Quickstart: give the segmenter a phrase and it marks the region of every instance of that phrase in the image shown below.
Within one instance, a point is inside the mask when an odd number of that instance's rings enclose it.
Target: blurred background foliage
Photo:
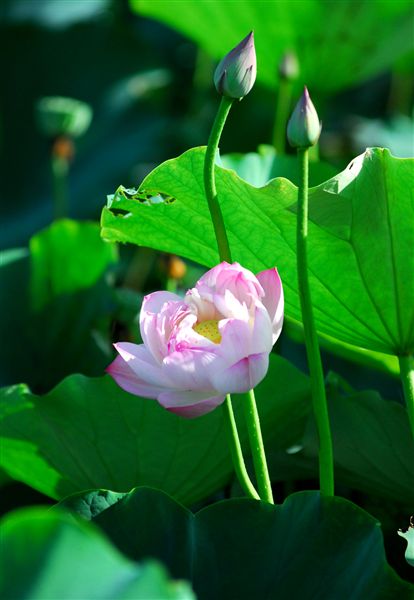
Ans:
[[[222,151],[254,151],[260,143],[272,143],[272,131],[279,84],[278,65],[285,51],[296,52],[301,70],[292,94],[296,97],[302,84],[307,83],[324,124],[320,147],[322,156],[341,166],[367,146],[387,145],[396,156],[412,155],[413,143],[412,107],[413,93],[413,6],[409,0],[374,1],[240,2],[173,1],[117,0],[3,0],[0,7],[2,53],[0,59],[4,82],[1,98],[2,229],[0,238],[2,247],[14,247],[27,243],[29,236],[52,220],[52,210],[49,159],[50,142],[36,127],[34,104],[44,96],[68,96],[90,103],[95,117],[86,135],[77,141],[70,174],[70,217],[98,217],[104,198],[120,184],[138,184],[152,167],[194,145],[205,144],[217,101],[211,78],[217,60],[253,27],[259,63],[258,80],[253,92],[233,112],[222,141]]]

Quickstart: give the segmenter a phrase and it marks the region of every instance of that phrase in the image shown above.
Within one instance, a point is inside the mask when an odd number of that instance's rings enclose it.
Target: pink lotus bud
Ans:
[[[287,135],[290,145],[295,148],[308,148],[316,144],[319,138],[321,130],[321,124],[319,120],[318,115],[310,97],[307,88],[304,86],[304,91],[296,106],[288,123],[287,130]]]
[[[231,264],[224,262],[207,272],[183,298],[169,292],[161,291],[150,294],[144,298],[140,315],[140,329],[144,344],[138,345],[127,342],[116,343],[115,347],[119,355],[106,370],[121,387],[132,394],[155,399],[168,410],[189,418],[195,417],[209,412],[224,401],[226,394],[246,392],[257,385],[265,376],[268,368],[269,354],[282,329],[284,304],[282,284],[276,269],[264,271],[255,276],[237,263]]]
[[[257,69],[256,62],[256,56],[253,35],[252,31],[248,36],[241,41],[238,45],[225,56],[217,66],[214,76],[214,84],[219,94],[236,99],[241,99],[249,93],[255,82]]]

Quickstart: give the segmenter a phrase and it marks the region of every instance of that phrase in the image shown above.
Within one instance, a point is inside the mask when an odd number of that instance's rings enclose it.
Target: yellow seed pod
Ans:
[[[201,322],[197,323],[193,328],[198,334],[208,339],[216,344],[220,343],[222,338],[218,327],[219,320],[208,320]]]

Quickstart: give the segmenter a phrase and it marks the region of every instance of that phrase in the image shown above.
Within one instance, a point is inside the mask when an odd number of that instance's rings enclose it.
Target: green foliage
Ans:
[[[23,248],[4,251],[0,253],[0,312],[2,316],[0,323],[0,339],[4,342],[0,343],[0,380],[2,385],[10,384],[30,376],[32,370],[27,363],[22,365],[22,348],[26,348],[29,344],[28,339],[28,294],[27,290],[30,270],[28,249]]]
[[[223,501],[207,507],[194,515],[176,503],[172,499],[156,490],[139,488],[126,495],[115,504],[95,516],[94,520],[108,535],[121,551],[136,561],[150,555],[165,563],[174,577],[191,580],[198,599],[229,599],[274,598],[283,599],[312,597],[329,600],[398,598],[408,600],[414,588],[399,579],[386,563],[381,532],[377,522],[365,512],[350,502],[340,498],[323,498],[316,492],[302,492],[291,496],[280,506],[244,499]]]
[[[1,401],[1,466],[13,477],[54,498],[61,498],[77,491],[100,487],[124,493],[137,485],[148,485],[161,488],[184,503],[191,503],[206,497],[222,487],[230,480],[233,470],[227,442],[226,424],[221,409],[195,420],[189,421],[168,412],[152,400],[135,397],[121,390],[110,377],[90,379],[77,374],[66,379],[45,396],[35,396],[23,385],[3,389]],[[257,388],[258,405],[263,421],[265,437],[273,440],[276,447],[285,448],[294,443],[301,437],[306,417],[310,409],[308,379],[289,363],[278,356],[272,356],[268,376]],[[240,423],[242,419],[238,398],[234,395],[234,407]],[[241,436],[246,441],[246,431],[242,425]]]
[[[186,582],[170,582],[164,568],[153,560],[138,565],[124,557],[108,541],[94,525],[73,520],[65,514],[40,508],[18,510],[7,516],[2,523],[0,579],[0,593],[2,598],[13,600],[24,598],[28,600],[75,600],[96,599],[119,600],[146,600],[162,598],[166,600],[193,600],[194,596]]]
[[[374,145],[389,148],[393,155],[401,158],[413,156],[414,148],[413,144],[414,134],[414,118],[406,115],[398,114],[391,118],[386,120],[364,118],[358,120],[358,125],[351,134],[353,141],[353,146],[357,149],[363,149],[368,145]]]
[[[73,2],[38,0],[34,3],[17,0],[1,0],[0,7],[2,26],[1,43],[13,60],[8,60],[4,51],[0,53],[1,72],[7,84],[2,92],[2,134],[5,151],[2,156],[2,197],[14,199],[3,204],[0,246],[7,247],[26,244],[31,235],[48,224],[52,215],[49,145],[35,126],[35,104],[46,93],[68,94],[88,102],[94,108],[94,119],[86,135],[76,141],[76,152],[70,175],[70,216],[83,219],[96,217],[106,193],[127,176],[133,166],[150,160],[157,164],[171,154],[171,147],[161,137],[166,128],[174,128],[177,122],[166,110],[166,101],[174,75],[168,60],[171,53],[169,40],[151,29],[152,35],[147,35],[149,24],[141,20],[135,28],[127,11],[112,9],[112,0]]]
[[[232,467],[228,452],[225,425],[220,409],[195,421],[188,421],[167,412],[151,400],[134,397],[122,391],[110,378],[91,379],[72,375],[46,396],[35,396],[23,385],[3,389],[1,395],[2,418],[0,426],[2,450],[1,465],[9,475],[54,498],[61,498],[84,489],[102,487],[124,492],[136,485],[149,485],[161,488],[186,504],[205,498],[227,483],[231,477]],[[414,501],[414,448],[410,433],[406,411],[400,404],[383,400],[375,392],[362,392],[343,397],[330,386],[329,401],[335,453],[336,482],[408,506]],[[268,378],[256,389],[273,480],[317,478],[317,436],[310,410],[307,378],[279,356],[272,356]],[[243,441],[247,439],[238,399],[236,395],[234,403]],[[285,450],[296,445],[299,452],[290,455]]]
[[[369,391],[353,393],[342,396],[330,386],[329,397],[329,413],[333,439],[335,466],[335,480],[338,485],[344,485],[381,498],[392,500],[395,505],[401,505],[409,510],[414,504],[414,446],[406,409],[396,402],[383,400],[376,392]],[[274,451],[270,442],[268,446],[268,456],[272,481],[318,478],[318,438],[313,416],[310,415],[303,439],[296,448],[296,452],[289,454],[280,450]]]
[[[394,378],[398,378],[400,373],[399,362],[398,357],[391,355],[377,352],[345,343],[329,336],[324,335],[319,337],[319,342],[320,348],[334,355],[354,363],[364,366],[369,369],[386,372]],[[290,319],[285,318],[283,332],[290,338],[303,345],[304,341],[303,325]]]
[[[300,82],[322,91],[332,92],[363,81],[389,68],[399,57],[403,56],[413,48],[412,24],[413,15],[412,4],[409,0],[396,0],[392,2],[361,2],[357,4],[352,0],[343,0],[334,3],[321,0],[310,0],[306,2],[250,0],[235,2],[210,2],[206,0],[188,0],[184,3],[179,0],[130,0],[131,7],[139,14],[155,18],[188,36],[215,58],[219,60],[250,31],[254,29],[258,66],[258,80],[269,86],[275,86],[277,69],[283,54],[289,49],[297,54],[300,66]]]
[[[59,296],[66,294],[72,294],[96,285],[109,266],[117,261],[117,251],[115,245],[102,243],[99,239],[97,225],[93,222],[80,222],[67,219],[63,219],[54,223],[49,227],[32,237],[30,241],[31,265],[31,282],[32,304],[34,310],[39,310]]]
[[[234,153],[224,155],[218,158],[218,164],[224,168],[234,170],[238,176],[255,187],[265,186],[270,180],[279,177],[283,177],[291,181],[296,184],[298,183],[298,166],[296,157],[292,155],[277,155],[275,150],[272,146],[264,145],[260,145],[257,153],[250,152],[246,154]],[[311,162],[310,179],[310,185],[317,185],[336,175],[338,170],[328,163],[322,162]]]
[[[125,492],[115,492],[103,489],[99,489],[97,490],[93,490],[75,493],[65,498],[55,505],[56,507],[65,509],[79,516],[86,521],[90,521],[100,514],[105,510],[118,502],[128,494]]]
[[[97,223],[61,220],[35,235],[30,242],[30,254],[25,250],[10,250],[3,253],[0,270],[0,286],[7,292],[1,294],[0,309],[4,317],[1,322],[1,339],[9,341],[0,348],[1,381],[3,385],[24,380],[36,389],[47,390],[68,374],[78,371],[93,375],[100,375],[112,357],[108,337],[110,312],[116,302],[106,279],[109,270],[116,260],[116,247],[101,241]]]
[[[414,253],[414,208],[411,197],[414,181],[413,159],[394,159],[386,149],[370,149],[353,161],[346,170],[309,191],[309,271],[316,324],[319,332],[356,346],[395,355],[407,353],[414,350]],[[155,169],[143,182],[142,188],[174,198],[173,202],[148,205],[127,198],[121,189],[109,202],[102,215],[102,236],[109,241],[132,242],[181,255],[209,266],[216,264],[218,260],[213,230],[204,196],[202,180],[204,148],[195,148]],[[231,171],[217,168],[217,188],[234,260],[255,272],[276,265],[284,283],[286,316],[301,321],[296,276],[296,208],[297,188],[286,179],[278,178],[261,188],[254,188]]]
[[[386,563],[379,524],[362,510],[342,498],[325,498],[314,492],[297,493],[278,506],[236,498],[212,504],[212,499],[238,495],[222,409],[190,422],[164,410],[154,401],[125,394],[107,375],[95,380],[84,376],[101,375],[112,357],[111,330],[117,338],[140,342],[136,319],[143,295],[165,281],[165,269],[146,277],[157,254],[136,256],[125,270],[134,289],[113,289],[115,268],[121,273],[114,241],[128,242],[189,257],[193,261],[178,288],[194,285],[194,270],[217,264],[218,256],[203,186],[204,148],[195,148],[153,170],[136,192],[120,187],[102,214],[102,240],[96,223],[60,220],[34,236],[26,248],[9,249],[1,255],[0,386],[26,382],[0,390],[0,483],[5,489],[5,507],[18,489],[18,504],[26,502],[32,491],[10,484],[12,478],[61,501],[53,511],[42,508],[15,511],[2,521],[0,595],[6,599],[50,600],[195,598],[189,583],[171,581],[167,572],[194,585],[199,598],[228,598],[412,599],[414,588],[400,580]],[[171,52],[181,37],[102,0],[98,11],[83,4],[58,14],[50,2],[42,0],[37,8],[5,0],[2,41],[15,52],[3,53],[5,168],[6,225],[3,229],[4,246],[22,242],[50,218],[50,148],[36,129],[35,120],[49,137],[66,131],[77,137],[88,128],[91,114],[87,104],[67,105],[67,99],[52,97],[35,104],[44,93],[73,94],[94,106],[95,118],[88,136],[77,140],[74,168],[70,175],[70,215],[92,215],[104,191],[162,161],[175,148],[204,143],[216,96],[211,93],[214,63],[254,28],[259,65],[259,85],[254,109],[250,99],[239,105],[225,135],[234,147],[251,148],[270,135],[280,59],[288,50],[299,60],[300,78],[279,92],[279,118],[305,82],[316,95],[328,132],[321,149],[342,163],[350,140],[396,146],[396,155],[409,156],[409,117],[392,118],[392,110],[410,115],[414,9],[410,0],[371,2],[308,0],[213,2],[206,0],[129,0],[135,12],[170,25],[198,44]],[[379,148],[369,150],[343,171],[314,160],[310,175],[310,276],[317,327],[326,350],[366,366],[378,366],[397,377],[400,358],[414,352],[414,161],[397,159]],[[407,523],[414,500],[414,445],[404,407],[371,391],[356,392],[339,376],[328,374],[327,389],[334,445],[336,493],[349,493],[382,519],[390,559],[403,576],[405,542],[397,536],[397,528]],[[260,146],[257,153],[217,156],[218,191],[235,259],[256,272],[276,265],[283,277],[289,335],[302,342],[295,253],[297,163],[294,156],[277,156],[271,146]],[[318,478],[318,438],[311,409],[308,378],[280,356],[271,355],[269,374],[256,391],[275,494],[303,485],[297,480]],[[337,92],[373,79],[352,107],[354,114],[366,114],[367,103],[389,110],[389,124],[380,121],[342,120],[356,92],[340,97]],[[239,397],[233,399],[248,471],[253,473]],[[384,377],[374,385],[395,399],[397,383]],[[405,532],[407,562],[413,563],[414,529]],[[162,492],[136,485],[160,488],[185,505],[208,506],[195,515]],[[67,170],[69,164],[52,158],[54,175]],[[284,335],[279,346],[289,356],[292,346]],[[327,106],[328,94],[335,95],[335,112]],[[360,371],[351,380],[362,389]],[[301,349],[294,348],[295,360],[301,365]]]

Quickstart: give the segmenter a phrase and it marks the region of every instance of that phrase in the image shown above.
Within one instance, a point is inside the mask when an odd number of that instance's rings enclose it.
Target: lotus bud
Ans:
[[[185,276],[187,269],[186,264],[178,256],[172,255],[168,263],[168,277],[175,280],[181,280]]]
[[[249,93],[255,82],[257,69],[256,62],[256,56],[254,42],[253,31],[248,36],[241,41],[238,45],[225,56],[217,66],[214,76],[214,84],[219,94],[235,99],[241,99]]]
[[[71,138],[66,136],[58,136],[55,140],[52,147],[52,155],[58,158],[60,158],[66,161],[70,161],[73,159],[75,151],[74,144]]]
[[[318,115],[310,97],[307,88],[305,86],[304,91],[295,108],[288,123],[287,130],[287,135],[290,145],[295,148],[308,148],[315,145],[319,138],[321,130],[321,124],[319,120]]]
[[[283,79],[287,81],[292,81],[296,80],[299,74],[299,64],[296,55],[292,52],[286,52],[282,57],[279,66],[278,70],[280,79]]]
[[[66,136],[71,138],[75,138],[79,137],[85,133],[89,127],[92,117],[92,108],[87,104],[78,100],[65,97],[53,96],[51,97],[43,97],[37,102],[36,109],[36,115],[39,128],[42,133],[47,136],[53,138],[60,136]]]

